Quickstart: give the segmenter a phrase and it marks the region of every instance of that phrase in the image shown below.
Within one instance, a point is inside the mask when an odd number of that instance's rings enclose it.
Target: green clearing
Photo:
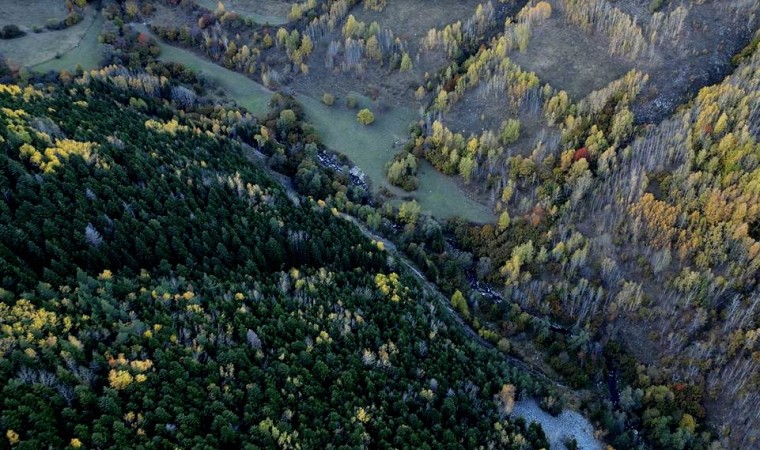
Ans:
[[[262,1],[250,0],[228,0],[223,2],[226,11],[234,12],[259,24],[282,25],[288,22],[287,16],[290,9],[290,2],[282,2],[267,0]],[[216,11],[219,0],[196,0],[197,4],[212,11]]]
[[[60,58],[54,58],[31,67],[31,69],[37,72],[42,72],[68,70],[73,71],[80,64],[85,71],[96,68],[100,65],[101,59],[101,55],[98,39],[102,29],[103,23],[103,19],[98,13],[90,24],[81,40],[73,47],[61,54]]]
[[[358,109],[350,109],[342,105],[343,98],[330,107],[307,95],[299,94],[297,98],[304,108],[308,120],[315,125],[325,145],[347,156],[365,172],[372,182],[374,189],[385,186],[398,195],[416,199],[425,211],[430,211],[434,216],[444,218],[460,216],[474,222],[491,222],[495,219],[489,208],[470,199],[458,185],[455,179],[442,174],[426,164],[422,164],[419,174],[420,186],[416,192],[408,194],[385,183],[385,165],[397,151],[393,146],[394,142],[406,138],[408,124],[416,118],[414,111],[403,108],[390,108],[384,111],[375,111],[375,122],[369,126],[362,126],[355,120]],[[244,75],[224,68],[200,57],[189,51],[160,42],[162,60],[179,63],[216,81],[229,97],[256,115],[266,114],[272,92]],[[369,98],[356,95],[360,107],[373,109]],[[144,25],[133,25],[137,30],[150,33]]]
[[[436,217],[444,218],[461,217],[469,221],[477,223],[485,223],[494,222],[496,219],[491,209],[484,205],[475,201],[467,196],[465,192],[457,183],[456,179],[445,175],[438,171],[425,160],[421,160],[418,171],[419,187],[413,196],[421,205],[424,210],[428,210]]]
[[[334,106],[330,107],[311,97],[299,94],[297,98],[303,106],[309,121],[315,125],[324,143],[329,147],[347,156],[365,172],[372,182],[373,188],[376,192],[382,185],[400,196],[415,198],[425,211],[429,211],[436,217],[446,218],[460,216],[474,222],[491,222],[495,219],[489,208],[470,199],[458,185],[455,179],[438,172],[426,162],[421,161],[419,173],[419,189],[412,193],[407,193],[388,184],[385,180],[385,165],[398,150],[393,148],[394,142],[405,138],[408,124],[416,118],[416,114],[411,110],[398,107],[379,112],[375,111],[375,122],[368,126],[360,125],[356,120],[356,115],[359,108],[372,107],[370,99],[355,95],[359,101],[357,109],[348,109],[339,100]]]
[[[356,95],[358,106],[354,110],[342,105],[344,99],[338,99],[334,106],[328,106],[307,95],[298,95],[297,99],[304,108],[308,120],[315,125],[324,143],[329,147],[346,155],[365,172],[372,181],[375,190],[383,185],[386,162],[390,160],[397,150],[392,149],[394,141],[403,140],[408,124],[415,119],[415,114],[410,110],[396,108],[381,112],[373,108],[369,99]],[[375,114],[375,120],[370,126],[363,126],[357,122],[356,117],[359,108],[370,108]]]

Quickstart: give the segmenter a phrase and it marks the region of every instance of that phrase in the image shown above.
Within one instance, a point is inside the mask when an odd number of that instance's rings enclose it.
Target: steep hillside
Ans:
[[[608,106],[593,113],[590,120],[579,114],[591,104],[579,104],[576,116],[566,110],[560,139],[568,149],[555,156],[546,154],[543,145],[527,157],[515,156],[509,164],[500,203],[504,211],[497,227],[457,228],[458,235],[488,269],[478,273],[483,278],[506,286],[506,297],[528,311],[536,311],[561,320],[575,331],[563,346],[546,346],[551,365],[580,388],[600,373],[616,374],[616,365],[624,382],[622,397],[610,396],[619,414],[608,419],[606,428],[627,430],[631,414],[638,415],[650,442],[661,448],[687,448],[695,445],[691,417],[709,422],[738,449],[750,446],[758,440],[757,405],[760,350],[758,346],[760,249],[760,196],[760,127],[760,51],[748,49],[736,71],[719,84],[702,88],[695,99],[659,125],[642,130],[639,137],[623,138],[615,131],[620,115],[627,115],[625,86],[606,94]],[[588,360],[587,356],[599,352],[599,343],[617,342],[631,353],[617,362]],[[494,321],[509,321],[514,317],[487,312]],[[452,137],[443,130],[443,140]]]

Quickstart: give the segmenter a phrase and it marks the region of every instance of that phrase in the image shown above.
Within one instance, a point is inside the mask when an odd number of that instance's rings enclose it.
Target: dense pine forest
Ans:
[[[426,447],[430,448],[543,446],[541,430],[504,418],[516,396],[540,393],[542,386],[509,367],[495,351],[487,351],[466,340],[436,304],[381,246],[363,236],[356,227],[313,201],[293,202],[236,141],[211,134],[215,119],[187,114],[102,81],[79,79],[66,86],[50,85],[40,89],[0,85],[3,148],[0,180],[3,197],[0,225],[2,240],[1,341],[2,426],[7,432],[3,448],[77,447],[122,448],[141,446],[195,448],[278,446],[284,448]]]

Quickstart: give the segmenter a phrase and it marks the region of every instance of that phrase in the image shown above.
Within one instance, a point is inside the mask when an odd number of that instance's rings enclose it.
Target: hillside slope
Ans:
[[[239,448],[271,447],[298,448],[414,447],[418,448],[539,447],[545,445],[540,429],[509,423],[504,414],[514,397],[513,382],[521,394],[536,394],[540,388],[505,365],[501,358],[470,343],[427,301],[421,288],[376,244],[366,239],[356,227],[310,200],[295,204],[263,171],[250,163],[240,145],[224,136],[226,114],[186,113],[136,94],[154,88],[169,89],[160,79],[124,72],[99,78],[83,77],[65,86],[53,85],[38,89],[0,85],[0,287],[0,427],[5,435],[0,448],[80,447]]]

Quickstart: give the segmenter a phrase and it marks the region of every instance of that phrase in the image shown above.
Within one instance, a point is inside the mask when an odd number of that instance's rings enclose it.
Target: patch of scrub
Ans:
[[[590,36],[577,27],[567,24],[561,14],[555,8],[554,17],[535,27],[525,53],[515,50],[508,56],[516,63],[526,70],[535,72],[542,82],[548,82],[553,88],[565,90],[576,102],[594,90],[599,89],[624,75],[633,65],[621,58],[607,55],[607,39],[599,34]]]
[[[273,93],[261,85],[241,74],[220,66],[202,58],[187,50],[169,45],[162,41],[150,32],[146,26],[139,24],[131,25],[138,31],[150,34],[159,44],[161,51],[158,59],[169,62],[179,63],[213,81],[224,90],[229,97],[256,116],[265,115],[268,111],[268,104]]]
[[[380,12],[359,6],[353,9],[351,13],[360,21],[364,22],[368,25],[375,20],[383,28],[389,28],[398,36],[407,41],[415,41],[424,37],[431,28],[443,29],[446,25],[460,20],[464,22],[475,13],[477,5],[484,2],[477,0],[439,0],[435,2],[435,7],[431,7],[429,0],[406,0],[402,1],[388,1],[386,7]],[[413,48],[417,48],[418,42],[410,42]]]
[[[564,410],[558,417],[554,417],[541,409],[539,405],[534,399],[520,401],[516,403],[511,413],[512,417],[521,417],[529,424],[534,421],[541,426],[546,435],[552,449],[566,449],[565,442],[571,439],[575,439],[580,450],[601,450],[606,447],[594,435],[594,429],[591,423],[583,416],[576,411]]]
[[[259,24],[281,25],[288,22],[287,17],[290,11],[291,4],[295,2],[272,0],[227,0],[222,1],[225,11],[234,12]],[[219,1],[217,0],[197,0],[197,4],[212,11],[216,11]]]
[[[358,105],[357,109],[350,109],[337,103],[330,107],[307,95],[298,95],[297,98],[304,108],[308,120],[315,125],[323,142],[332,149],[347,156],[365,172],[372,182],[373,189],[376,191],[383,187],[398,195],[417,200],[424,211],[428,211],[436,217],[445,218],[460,216],[470,221],[483,223],[495,220],[489,208],[470,199],[452,177],[448,177],[437,171],[425,161],[420,161],[419,175],[419,189],[412,193],[406,193],[388,184],[385,180],[385,165],[398,150],[397,145],[406,136],[409,123],[417,117],[412,110],[398,107],[375,111],[375,122],[368,126],[363,126],[357,122],[356,115],[359,108],[366,107],[372,108],[372,103],[368,98],[357,95]]]
[[[98,14],[94,19],[82,38],[74,47],[61,54],[59,58],[54,58],[31,67],[35,72],[61,71],[63,70],[74,71],[79,64],[85,70],[95,69],[100,65],[102,58],[102,53],[100,49],[99,38],[103,24],[103,18]]]

